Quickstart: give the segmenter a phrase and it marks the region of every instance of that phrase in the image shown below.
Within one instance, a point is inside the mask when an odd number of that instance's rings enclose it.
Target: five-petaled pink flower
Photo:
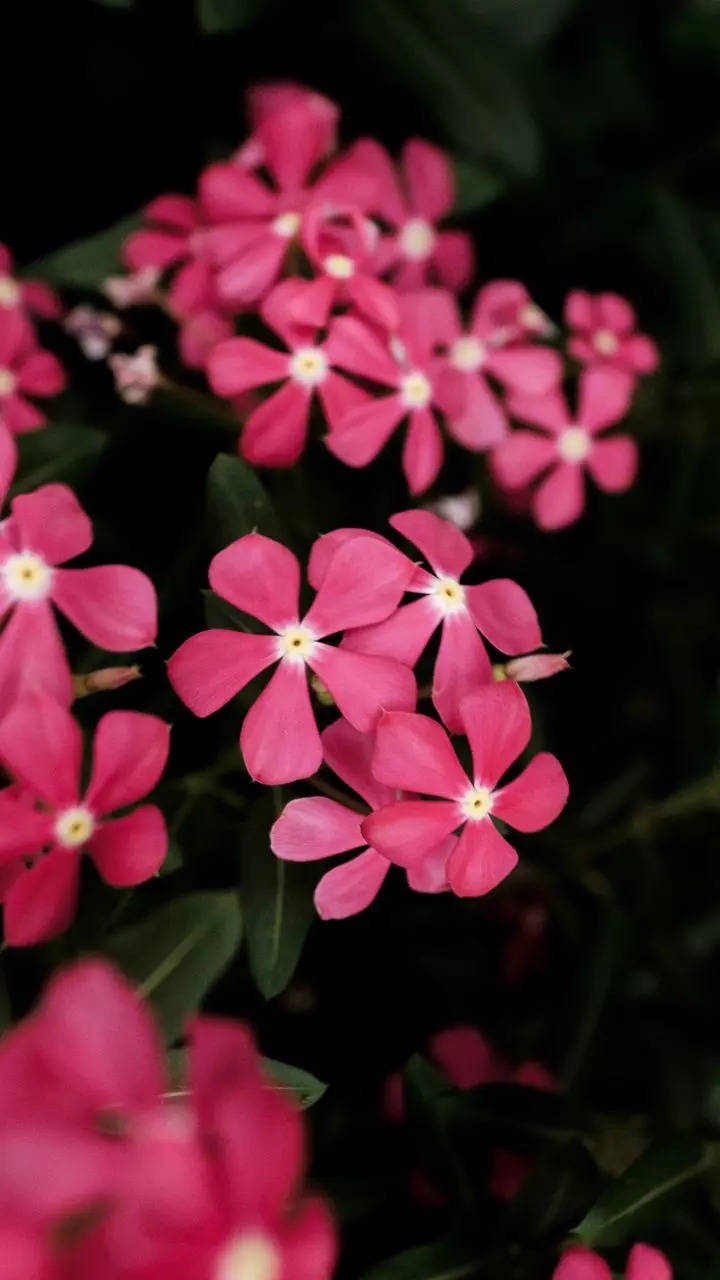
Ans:
[[[359,849],[363,851],[326,873],[315,888],[315,905],[322,919],[341,919],[361,911],[374,900],[390,867],[389,860],[368,846],[361,830],[362,813],[331,798],[312,796],[289,801],[272,827],[270,835],[271,847],[276,856],[289,861],[313,861]],[[372,811],[386,805],[395,798],[393,791],[375,780],[371,768],[375,735],[360,733],[344,720],[339,718],[321,734],[324,761],[342,781],[362,798]],[[446,888],[445,863],[453,841],[448,841],[420,866],[407,872],[409,886],[419,892],[439,892]]]
[[[371,536],[357,538],[339,548],[306,615],[299,617],[300,568],[295,555],[280,543],[255,532],[237,540],[214,557],[209,568],[209,583],[219,596],[272,629],[273,634],[250,634],[224,629],[205,630],[184,642],[168,662],[169,679],[179,696],[196,715],[207,716],[225,704],[252,679],[274,663],[279,666],[245,717],[239,742],[250,775],[262,783],[275,785],[308,777],[320,768],[322,745],[309,696],[306,667],[316,673],[346,719],[361,732],[373,730],[382,709],[414,707],[416,688],[412,670],[393,659],[357,654],[322,642],[324,637],[386,617],[395,608],[414,569],[396,548]]]
[[[157,628],[157,605],[153,584],[145,574],[127,565],[110,565],[67,569],[58,566],[87,550],[92,542],[92,524],[70,489],[61,484],[50,484],[13,499],[10,516],[0,527],[0,619],[6,619],[0,635],[0,714],[7,710],[21,691],[45,691],[66,704],[73,698],[70,671],[53,612],[53,604],[93,643],[112,652],[128,652],[154,644]]]
[[[289,279],[278,284],[261,304],[260,311],[265,323],[286,343],[287,351],[282,352],[246,337],[231,338],[218,344],[212,351],[207,362],[207,374],[213,391],[221,396],[235,397],[252,388],[277,383],[283,384],[250,413],[245,422],[240,439],[240,451],[249,462],[261,466],[288,467],[296,462],[305,447],[312,396],[317,393],[330,428],[336,427],[351,408],[367,401],[369,395],[331,368],[326,344],[317,341],[315,329],[295,323],[290,317],[291,305],[302,285],[300,281]]]
[[[505,654],[525,653],[541,644],[541,636],[536,613],[525,591],[511,579],[495,579],[477,585],[463,584],[460,579],[474,558],[472,543],[458,528],[429,511],[411,510],[391,516],[388,523],[423,552],[434,572],[418,566],[407,589],[421,598],[398,608],[388,619],[376,625],[347,632],[342,648],[395,658],[413,667],[437,628],[441,627],[440,644],[434,668],[432,695],[436,709],[451,732],[462,732],[461,702],[464,696],[493,679],[491,664],[481,636]],[[318,540],[313,550],[309,571],[310,581],[318,585],[328,554],[342,539],[357,536],[358,530],[338,530]]]
[[[613,1273],[610,1267],[596,1252],[581,1246],[575,1246],[566,1250],[553,1273],[552,1280],[612,1280]],[[656,1248],[643,1243],[637,1243],[632,1247],[628,1256],[624,1275],[626,1280],[672,1280],[672,1268],[666,1256]]]
[[[33,326],[21,309],[3,309],[0,305],[0,496],[4,493],[11,479],[16,463],[16,452],[13,435],[46,425],[46,417],[28,397],[50,398],[60,393],[66,385],[66,376],[61,364],[52,353],[39,347]]]
[[[39,280],[21,279],[15,276],[13,257],[8,247],[0,242],[0,311],[20,309],[47,320],[59,320],[64,309],[57,295],[47,284]]]
[[[565,306],[565,320],[572,332],[568,341],[568,353],[586,365],[610,366],[634,376],[655,372],[660,362],[656,345],[647,335],[637,332],[635,311],[625,299],[613,293],[590,294],[579,289],[569,293]]]
[[[169,746],[169,727],[155,716],[131,712],[108,712],[100,721],[94,738],[92,771],[86,792],[81,791],[82,733],[69,712],[48,695],[36,694],[21,698],[0,722],[0,761],[18,786],[2,794],[0,854],[4,869],[12,862],[17,873],[4,895],[4,933],[9,945],[28,945],[51,938],[66,929],[74,915],[79,885],[80,855],[86,848],[101,875],[109,884],[128,887],[149,879],[160,868],[167,850],[167,834],[162,813],[155,805],[144,805],[117,819],[107,817],[142,798],[155,786],[166,764]]]
[[[520,489],[542,476],[532,496],[532,512],[539,527],[548,531],[565,527],[579,518],[585,503],[584,477],[586,469],[600,488],[608,492],[621,492],[630,487],[636,474],[638,462],[636,443],[624,433],[601,439],[599,434],[623,418],[630,405],[633,381],[627,374],[609,367],[589,367],[580,375],[577,412],[573,417],[560,390],[543,397],[512,395],[508,401],[511,414],[539,428],[543,434],[522,430],[513,431],[492,454],[492,470],[499,484],[510,491]]]
[[[302,242],[308,259],[316,274],[316,279],[306,282],[300,281],[296,298],[290,305],[290,312],[294,320],[317,327],[324,327],[334,306],[350,306],[367,320],[389,331],[398,328],[400,314],[396,293],[390,286],[375,278],[376,270],[372,260],[377,238],[376,225],[363,216],[359,208],[352,206],[327,205],[316,201],[303,219]]]
[[[365,166],[375,183],[372,209],[392,230],[392,234],[381,236],[376,254],[376,265],[380,273],[390,272],[392,280],[401,291],[415,290],[430,282],[439,283],[455,291],[462,289],[468,282],[473,272],[474,258],[471,238],[466,232],[441,230],[436,225],[451,212],[454,196],[454,181],[451,163],[445,153],[425,140],[411,139],[403,147],[400,163],[402,182],[386,149],[373,139],[362,139],[356,146],[356,159]]]
[[[246,103],[251,131],[250,135],[233,156],[233,161],[251,169],[261,167],[265,161],[264,147],[257,131],[262,121],[272,114],[301,104],[308,113],[321,122],[324,132],[324,151],[331,152],[336,148],[340,109],[336,103],[318,92],[291,81],[269,81],[250,86],[246,94]]]
[[[461,714],[473,761],[473,777],[468,779],[443,728],[427,716],[405,712],[387,712],[379,721],[372,772],[385,785],[424,795],[439,796],[442,800],[402,799],[369,815],[362,824],[362,832],[373,848],[401,866],[412,868],[434,852],[450,834],[461,829],[447,863],[448,886],[459,896],[479,896],[496,887],[517,865],[517,853],[491,821],[494,817],[523,832],[537,831],[551,823],[562,810],[568,795],[568,782],[556,757],[540,752],[512,782],[498,787],[499,779],[528,745],[531,729],[530,711],[519,686],[506,682],[484,686],[463,700]]]

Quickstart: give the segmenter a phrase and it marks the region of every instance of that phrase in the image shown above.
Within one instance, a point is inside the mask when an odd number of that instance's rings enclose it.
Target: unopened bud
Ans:
[[[310,679],[310,683],[317,698],[320,703],[325,706],[334,706],[335,702],[331,693],[317,675],[313,674]]]
[[[74,674],[72,678],[74,695],[76,699],[98,692],[108,691],[117,689],[128,683],[141,677],[141,672],[138,666],[99,669],[85,674]]]
[[[505,678],[518,682],[530,682],[550,677],[569,668],[568,660],[571,650],[561,654],[552,654],[538,653],[512,659],[503,665],[504,676],[495,678]]]

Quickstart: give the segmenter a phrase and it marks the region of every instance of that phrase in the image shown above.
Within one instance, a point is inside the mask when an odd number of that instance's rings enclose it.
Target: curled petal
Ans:
[[[569,791],[567,778],[557,758],[549,753],[539,753],[514,780],[495,794],[492,812],[515,829],[524,832],[532,832],[542,829],[555,820],[566,803]]]
[[[273,636],[246,634],[224,629],[211,629],[191,637],[181,645],[168,662],[168,677],[176,693],[195,715],[202,717],[208,716],[228,702],[240,689],[277,659],[277,642]]]
[[[271,828],[270,841],[272,851],[283,860],[298,861],[313,861],[345,852],[361,847],[365,843],[360,830],[361,815],[334,800],[319,795],[290,801]]]
[[[362,911],[375,899],[390,867],[390,862],[371,848],[326,873],[316,887],[314,898],[317,911],[322,919],[343,919]]]
[[[291,551],[282,544],[259,533],[251,533],[238,539],[216,555],[211,562],[209,570],[210,585],[216,593],[239,609],[258,619],[275,630],[280,630],[297,621],[300,580],[300,569],[296,558]]]
[[[240,735],[240,745],[250,777],[266,785],[280,785],[311,776],[320,766],[322,759],[322,746],[309,696],[305,665],[291,660],[281,661],[266,687],[246,715]]]
[[[489,818],[476,822],[466,822],[455,849],[448,862],[447,873],[451,889],[457,896],[464,897],[482,896],[493,889],[512,872],[518,861],[517,853],[499,833]]]

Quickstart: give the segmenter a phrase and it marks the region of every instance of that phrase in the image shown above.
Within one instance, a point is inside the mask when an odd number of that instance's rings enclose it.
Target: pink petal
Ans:
[[[492,351],[488,358],[488,369],[507,389],[522,394],[544,396],[561,382],[563,375],[563,367],[561,357],[557,352],[541,346],[529,346],[510,348]]]
[[[18,370],[18,387],[27,394],[43,397],[55,396],[61,392],[66,385],[67,379],[64,368],[58,359],[49,351],[36,349],[23,361]]]
[[[498,1077],[498,1066],[494,1049],[488,1039],[473,1026],[458,1025],[436,1033],[429,1042],[430,1054],[449,1081],[462,1091],[496,1081]]]
[[[560,391],[552,391],[542,396],[530,395],[518,392],[511,393],[508,397],[507,405],[511,415],[554,434],[560,432],[573,424],[563,396]]]
[[[372,809],[388,803],[394,798],[391,791],[376,780],[372,771],[375,737],[374,733],[360,733],[341,716],[321,734],[325,763],[350,789],[358,794]]]
[[[177,317],[186,317],[199,310],[212,307],[215,302],[215,292],[210,267],[205,261],[191,260],[182,266],[175,275],[169,293],[169,301],[173,314]]]
[[[556,819],[567,801],[569,790],[568,781],[558,760],[551,754],[544,752],[534,757],[525,769],[510,783],[497,792],[493,802],[493,813],[516,830],[524,832],[532,832],[544,828]]]
[[[552,441],[532,432],[521,430],[515,430],[492,453],[492,471],[501,486],[510,490],[522,488],[537,477],[557,456],[555,447]]]
[[[330,431],[337,430],[350,412],[357,407],[367,404],[370,398],[368,393],[338,373],[330,372],[319,385],[317,390]]]
[[[463,700],[462,716],[473,759],[474,779],[477,785],[493,788],[499,779],[527,746],[531,731],[531,719],[527,700],[518,685],[508,681],[483,686]]]
[[[658,349],[656,345],[650,338],[643,334],[634,334],[621,342],[618,354],[622,361],[638,373],[648,374],[653,372],[658,368],[660,361]]]
[[[396,612],[379,624],[347,631],[342,642],[342,648],[359,652],[394,658],[410,667],[414,667],[434,631],[441,622],[441,615],[431,600],[424,596],[400,607]]]
[[[436,894],[447,891],[449,887],[447,879],[447,862],[457,842],[457,836],[453,834],[448,837],[435,848],[424,856],[422,861],[406,869],[406,875],[409,888],[416,892]]]
[[[221,162],[209,165],[200,176],[199,193],[202,206],[212,222],[230,222],[241,219],[269,217],[274,211],[275,203],[273,195],[264,184],[241,167],[234,164]]]
[[[599,1255],[593,1251],[580,1247],[573,1247],[564,1252],[558,1265],[553,1273],[552,1280],[612,1280],[612,1273],[609,1267]]]
[[[311,395],[307,389],[293,381],[289,381],[254,410],[246,420],[241,436],[240,447],[243,457],[254,466],[279,467],[293,466],[302,453],[306,442]]]
[[[220,298],[229,307],[245,306],[258,300],[271,287],[280,271],[287,252],[287,241],[271,232],[257,239],[242,255],[221,269],[216,282]]]
[[[279,282],[263,300],[260,307],[260,313],[265,324],[275,332],[289,349],[313,344],[314,332],[306,326],[295,322],[292,317],[292,309],[297,299],[303,294],[307,282],[297,277],[290,277]]]
[[[196,202],[193,198],[180,194],[170,193],[156,197],[146,205],[143,211],[144,216],[147,221],[157,223],[185,233],[191,232],[198,225],[198,211]]]
[[[44,693],[60,704],[69,705],[73,697],[71,675],[64,647],[56,624],[52,607],[47,600],[17,605],[10,618],[0,632],[0,717],[25,693]]]
[[[408,187],[411,209],[433,223],[450,211],[454,197],[453,172],[447,155],[438,148],[427,142],[419,139],[410,139],[403,148],[401,159],[403,173]]]
[[[77,801],[82,753],[82,734],[75,721],[67,710],[45,694],[27,694],[0,723],[0,757],[11,776],[34,796],[39,797],[52,809]]]
[[[6,427],[16,434],[37,429],[45,425],[47,420],[45,414],[23,396],[18,394],[13,394],[0,401],[0,412]]]
[[[403,470],[411,493],[418,494],[428,488],[434,481],[442,465],[443,457],[443,447],[442,436],[433,413],[427,408],[411,412],[409,426],[404,443],[402,459]]]
[[[416,682],[411,670],[393,659],[364,654],[358,654],[317,642],[308,663],[329,690],[341,714],[359,731],[365,733],[374,729],[382,711],[414,708],[416,700]]]
[[[347,294],[355,308],[363,317],[389,331],[397,329],[399,322],[399,312],[397,295],[390,286],[359,271],[347,283]]]
[[[417,547],[436,573],[459,579],[474,559],[474,551],[468,538],[454,525],[431,512],[418,509],[413,509],[389,516],[389,524]]]
[[[17,464],[17,448],[12,434],[6,424],[0,420],[0,508],[3,504],[5,496],[13,478]]]
[[[370,848],[356,857],[332,869],[323,876],[316,887],[314,898],[317,911],[322,919],[344,919],[361,911],[371,904],[379,891],[390,867],[389,861]]]
[[[349,539],[340,546],[331,560],[314,601],[303,622],[319,636],[331,635],[343,629],[369,625],[383,620],[396,608],[414,572],[413,564],[389,542],[370,536]]]
[[[607,365],[599,365],[586,368],[580,377],[577,422],[591,432],[598,431],[618,421],[625,416],[629,409],[634,388],[634,377],[624,371]]]
[[[204,369],[209,354],[219,343],[230,338],[233,332],[232,322],[215,310],[203,310],[195,312],[184,320],[178,335],[178,346],[181,359],[186,366],[193,369]]]
[[[92,524],[70,489],[63,484],[47,484],[30,493],[15,497],[11,507],[11,517],[18,530],[18,541],[21,548],[34,551],[50,564],[59,564],[80,554],[89,548],[92,543]]]
[[[465,610],[445,617],[442,627],[440,644],[433,674],[432,700],[444,724],[452,733],[462,733],[463,722],[460,709],[463,698],[478,687],[492,680],[491,664],[474,622]]]
[[[397,386],[399,377],[398,368],[386,344],[379,339],[371,328],[361,320],[352,316],[341,316],[334,321],[324,346],[325,351],[331,364],[347,371],[391,387]]]
[[[233,1230],[236,1224],[252,1223],[271,1224],[277,1231],[285,1216],[286,1206],[297,1182],[303,1157],[303,1127],[297,1109],[277,1091],[260,1084],[252,1090],[245,1079],[243,1088],[219,1089],[214,1109],[214,1124],[207,1135],[207,1143],[216,1151],[215,1164],[222,1193],[222,1222]],[[248,1152],[262,1153],[262,1159],[248,1160]],[[295,1273],[289,1272],[286,1280],[295,1280]],[[189,1270],[184,1280],[189,1280],[193,1273]]]
[[[430,261],[436,275],[442,285],[457,292],[461,290],[470,282],[475,266],[475,257],[472,239],[465,231],[443,231],[438,234],[433,254]]]
[[[462,815],[455,801],[401,800],[373,812],[362,821],[362,830],[365,838],[373,849],[394,863],[407,868],[413,868],[422,858],[432,853],[462,823]]]
[[[297,621],[300,580],[300,566],[292,552],[282,544],[259,533],[251,533],[240,538],[218,553],[211,562],[209,569],[209,583],[216,593],[239,609],[253,616],[275,630],[280,630]]]
[[[292,660],[281,661],[265,688],[246,715],[240,735],[240,746],[250,777],[266,785],[280,785],[311,776],[320,766],[322,759],[322,747],[308,691],[305,664]]]
[[[343,543],[357,537],[373,537],[390,546],[394,545],[381,535],[362,528],[352,527],[346,527],[333,530],[317,538],[312,546],[307,568],[307,577],[310,584],[314,589],[318,590],[326,574],[330,564],[336,552]]]
[[[88,851],[99,873],[107,883],[119,887],[131,886],[144,882],[156,874],[165,859],[168,845],[168,835],[162,811],[153,805],[144,805],[126,815],[103,824],[94,834],[88,846]]]
[[[130,805],[149,793],[158,782],[166,765],[170,742],[170,727],[155,715],[131,711],[110,711],[102,717],[97,727],[93,743],[92,771],[85,801],[96,814],[105,814]]]
[[[83,569],[59,569],[54,573],[52,595],[54,602],[80,632],[99,647],[116,652],[127,652],[154,644],[157,633],[157,600],[153,584],[145,574],[133,567],[122,565],[106,565]]]
[[[469,788],[469,781],[459,762],[445,730],[429,717],[415,713],[391,712],[381,717],[377,732],[373,769],[375,776],[385,785],[402,790],[456,799],[462,797]]]
[[[587,468],[598,486],[608,492],[622,492],[631,486],[637,473],[638,465],[638,453],[635,441],[629,437],[620,435],[596,440],[587,459]]]
[[[518,861],[517,853],[499,833],[488,817],[476,822],[468,821],[461,832],[457,845],[448,862],[447,874],[451,889],[457,896],[464,897],[482,896],[493,889],[513,871]]]
[[[437,351],[438,347],[449,346],[461,335],[462,330],[460,313],[456,300],[448,290],[437,288],[424,288],[414,293],[404,294],[399,300],[401,319],[401,340],[410,353],[411,361],[424,366]]]
[[[287,354],[272,349],[253,339],[240,337],[221,342],[212,350],[208,358],[206,370],[211,389],[218,395],[228,397],[235,396],[249,389],[284,380],[289,376],[289,358]]]
[[[372,210],[380,214],[392,226],[399,226],[408,217],[408,210],[399,183],[396,169],[386,149],[373,138],[361,138],[351,147],[354,163],[371,175],[374,189]]]
[[[325,274],[313,281],[301,281],[289,305],[289,316],[294,324],[306,327],[312,331],[326,326],[338,289],[338,282]]]
[[[549,475],[542,481],[534,495],[532,505],[535,520],[541,529],[552,530],[564,527],[578,519],[584,509],[585,499],[583,468],[576,464],[567,464],[561,463],[550,471]]]
[[[277,659],[277,642],[274,636],[245,634],[230,630],[214,629],[199,633],[185,641],[168,661],[168,676],[173,689],[194,714],[201,717],[210,715],[228,702],[247,683]]]
[[[569,292],[565,300],[564,315],[565,322],[567,326],[574,329],[590,330],[596,326],[596,312],[593,299],[589,293],[583,290],[574,290]]]
[[[631,1249],[626,1263],[625,1280],[672,1280],[672,1268],[666,1256],[660,1251],[649,1245],[642,1243],[636,1243]]]
[[[327,447],[339,460],[352,467],[364,467],[377,456],[407,411],[398,395],[390,395],[377,400],[373,400],[350,411],[340,427],[329,434],[325,440]]]
[[[50,815],[41,813],[29,803],[24,802],[17,794],[18,789],[14,787],[6,787],[0,791],[0,862],[4,868],[8,861],[24,855],[35,853],[48,843],[51,837],[52,823]]]
[[[200,234],[203,256],[214,269],[229,266],[261,242],[267,241],[270,237],[267,218],[207,227]],[[217,280],[213,278],[213,287],[217,294]],[[272,239],[277,239],[273,234]]]
[[[484,377],[470,374],[463,377],[465,385],[465,396],[461,412],[448,412],[447,430],[460,444],[473,451],[480,451],[499,444],[508,435],[508,424],[506,412],[498,398],[488,385]]]
[[[20,309],[10,310],[0,309],[0,367],[14,368],[18,362],[30,353],[36,346],[35,332],[31,322]]]
[[[333,800],[322,796],[317,796],[291,800],[270,829],[270,843],[273,853],[284,860],[297,861],[311,861],[328,857],[361,847],[365,844],[360,828],[362,818],[360,814]]]
[[[482,584],[465,588],[468,609],[478,629],[494,647],[507,654],[523,653],[536,648],[543,643],[536,612],[527,594],[517,583],[507,579],[495,579]]]
[[[629,334],[635,327],[636,321],[635,311],[629,303],[617,294],[608,292],[599,294],[596,299],[597,313],[600,327],[609,329],[619,335]]]
[[[145,228],[131,234],[125,242],[122,249],[123,263],[129,271],[136,272],[148,266],[152,266],[163,270],[186,257],[188,253],[187,236],[181,233]]]
[[[44,856],[31,868],[20,875],[7,892],[4,899],[4,935],[8,946],[27,946],[52,939],[65,931],[74,917],[79,885],[80,856],[74,851],[56,850]]]
[[[294,191],[303,187],[313,166],[322,156],[326,146],[327,136],[326,124],[321,117],[308,111],[304,101],[296,101],[276,110],[263,117],[257,126],[256,133],[262,147],[266,165],[281,188]]]
[[[24,304],[37,315],[44,319],[57,321],[62,318],[63,312],[62,304],[54,290],[40,280],[23,280],[22,285],[22,295]]]

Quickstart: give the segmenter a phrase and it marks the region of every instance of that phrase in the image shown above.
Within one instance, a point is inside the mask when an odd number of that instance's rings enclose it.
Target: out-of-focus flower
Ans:
[[[120,310],[152,301],[156,292],[160,277],[160,271],[157,266],[148,264],[129,274],[106,277],[102,289],[111,302]]]
[[[278,81],[258,84],[250,87],[247,93],[247,107],[251,130],[250,136],[236,152],[233,161],[248,168],[257,168],[265,164],[265,152],[258,130],[263,121],[275,112],[302,104],[310,117],[319,121],[324,131],[323,153],[333,152],[337,145],[337,132],[340,110],[336,103],[317,92],[291,81]]]
[[[481,507],[479,491],[475,488],[469,488],[460,493],[440,497],[428,504],[428,508],[440,517],[450,522],[464,532],[470,529],[478,522]]]
[[[39,346],[33,326],[20,309],[0,310],[0,423],[15,434],[46,425],[46,417],[28,397],[39,398],[53,397],[61,392],[66,384],[65,371],[56,356]]]
[[[291,315],[299,322],[320,328],[326,325],[334,305],[350,305],[365,319],[389,331],[397,329],[400,319],[400,312],[395,291],[386,284],[376,279],[372,262],[375,240],[368,221],[355,206],[327,206],[316,203],[308,211],[303,221],[302,243],[309,260],[316,273],[316,279],[307,283],[299,282],[296,295],[290,306]]]
[[[596,1252],[577,1245],[565,1251],[553,1274],[552,1280],[612,1280],[613,1273],[607,1263]],[[647,1244],[637,1243],[631,1249],[626,1263],[625,1280],[672,1280],[673,1273],[669,1260],[662,1252]]]
[[[91,360],[101,360],[106,358],[115,340],[122,330],[122,322],[112,313],[99,311],[89,306],[79,305],[69,311],[63,321],[63,326],[77,341],[84,355]]]
[[[108,362],[113,374],[118,395],[127,403],[133,405],[146,403],[159,384],[161,376],[157,364],[157,348],[151,344],[144,344],[131,355],[117,353],[109,357]]]
[[[47,320],[57,320],[62,316],[63,310],[61,302],[54,290],[42,281],[18,278],[15,274],[12,254],[7,246],[0,242],[0,311],[20,309]]]
[[[637,332],[635,311],[625,299],[613,293],[592,294],[576,289],[567,296],[565,307],[565,320],[572,332],[568,341],[568,353],[584,364],[615,368],[633,376],[655,372],[659,364],[659,353],[656,345],[647,335]]]

